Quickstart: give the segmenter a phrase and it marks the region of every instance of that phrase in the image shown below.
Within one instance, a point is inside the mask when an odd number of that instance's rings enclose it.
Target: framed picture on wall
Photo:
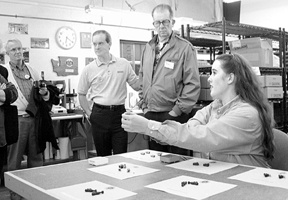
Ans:
[[[31,48],[45,49],[49,49],[49,39],[47,38],[31,38]]]
[[[14,23],[10,23],[9,22],[8,27],[9,34],[28,34],[28,24],[20,24]]]
[[[23,49],[23,59],[25,63],[29,63],[29,49],[30,48],[26,47],[21,48]]]
[[[5,64],[5,54],[0,54],[0,64]]]
[[[91,48],[92,44],[91,46],[91,33],[87,32],[80,32],[80,41],[81,45],[80,43],[81,48]]]

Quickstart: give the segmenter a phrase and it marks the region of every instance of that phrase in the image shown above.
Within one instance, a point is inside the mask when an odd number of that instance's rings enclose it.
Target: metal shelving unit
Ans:
[[[279,52],[280,68],[272,68],[260,67],[260,72],[263,74],[278,74],[282,75],[283,85],[283,90],[282,111],[282,127],[277,127],[282,129],[286,132],[288,131],[287,126],[287,70],[288,62],[285,60],[288,58],[287,53],[287,44],[288,32],[281,28],[278,30],[267,28],[235,22],[227,21],[223,17],[223,20],[218,22],[210,23],[200,26],[194,26],[190,27],[189,25],[186,26],[186,30],[184,30],[184,26],[182,24],[181,31],[181,36],[185,38],[189,41],[195,46],[206,47],[210,47],[210,57],[211,61],[215,59],[215,48],[222,48],[222,52],[225,53],[228,46],[226,39],[226,37],[235,37],[239,39],[254,37],[268,38],[274,41],[279,42]],[[217,40],[201,38],[194,38],[189,36],[194,34],[192,33],[208,34],[220,36],[222,37],[222,40]],[[207,72],[211,69],[203,68],[199,68],[199,72]]]

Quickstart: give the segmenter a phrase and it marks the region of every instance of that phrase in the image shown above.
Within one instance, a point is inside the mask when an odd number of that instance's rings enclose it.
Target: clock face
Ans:
[[[56,34],[56,40],[59,46],[64,49],[70,49],[75,45],[76,41],[76,33],[72,28],[65,26],[60,28],[59,28]]]

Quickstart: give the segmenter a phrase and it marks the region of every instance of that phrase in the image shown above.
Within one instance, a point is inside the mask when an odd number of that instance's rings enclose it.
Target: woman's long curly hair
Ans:
[[[223,71],[228,74],[233,73],[236,78],[235,89],[237,94],[242,99],[256,108],[259,114],[260,119],[262,124],[263,134],[262,144],[265,158],[269,159],[273,159],[274,151],[275,149],[273,141],[274,137],[272,129],[274,125],[274,120],[272,117],[272,113],[271,106],[269,105],[267,97],[264,96],[263,92],[260,87],[258,79],[248,62],[245,58],[238,54],[224,54],[217,57],[216,60],[221,61]]]

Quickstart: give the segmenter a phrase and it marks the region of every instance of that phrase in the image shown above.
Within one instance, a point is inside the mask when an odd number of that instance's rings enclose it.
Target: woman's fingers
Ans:
[[[129,120],[129,116],[124,114],[122,114],[122,124],[123,122],[123,121],[128,120]]]
[[[131,129],[130,125],[131,123],[127,116],[128,115],[123,114],[122,117],[121,121],[122,125],[121,126],[125,131],[129,131]]]

